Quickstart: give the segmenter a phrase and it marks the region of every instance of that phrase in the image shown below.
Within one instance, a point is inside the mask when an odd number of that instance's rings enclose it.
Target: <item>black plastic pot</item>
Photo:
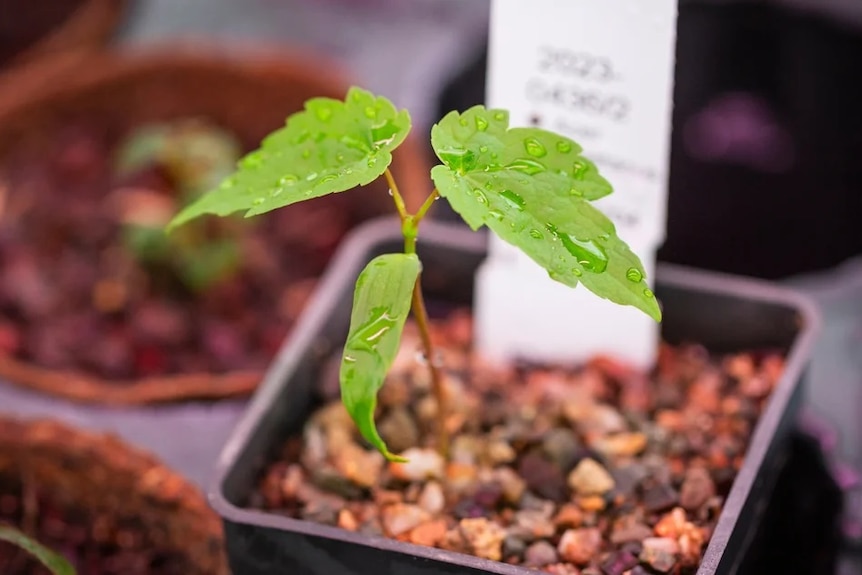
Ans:
[[[376,255],[401,249],[400,226],[395,220],[375,221],[358,229],[340,251],[288,342],[283,348],[220,456],[210,492],[211,503],[223,518],[231,567],[237,575],[401,575],[484,574],[526,575],[535,571],[460,554],[357,533],[243,508],[268,458],[288,435],[300,431],[317,399],[315,390],[324,359],[343,344],[348,328],[355,279],[362,267]],[[806,369],[820,318],[815,307],[805,298],[769,284],[663,265],[657,273],[656,292],[664,308],[663,337],[670,342],[696,341],[719,353],[773,345],[787,352],[786,369],[754,431],[747,456],[728,497],[698,574],[737,573],[769,500],[769,494],[789,455],[795,417],[802,397]],[[423,285],[428,299],[468,305],[472,300],[474,272],[485,256],[487,237],[460,227],[429,221],[422,224],[419,252],[424,264]]]

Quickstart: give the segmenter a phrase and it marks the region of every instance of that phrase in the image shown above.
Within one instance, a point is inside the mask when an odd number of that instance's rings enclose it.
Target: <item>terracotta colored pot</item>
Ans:
[[[231,130],[248,148],[256,146],[266,134],[282,125],[288,114],[300,110],[307,99],[316,96],[343,98],[350,83],[332,62],[307,54],[280,51],[234,50],[230,55],[193,45],[177,45],[136,53],[72,55],[10,75],[7,82],[0,80],[0,166],[5,155],[31,145],[40,151],[51,142],[58,130],[71,119],[96,115],[105,129],[114,132],[145,123],[192,116],[205,116]],[[142,404],[203,398],[213,399],[247,395],[256,388],[262,374],[258,372],[191,373],[118,382],[83,373],[50,369],[24,361],[13,355],[0,355],[0,377],[20,385],[70,399],[107,404]],[[411,136],[395,153],[392,167],[409,207],[417,208],[431,189],[427,153]],[[350,209],[360,220],[394,212],[384,179],[349,193]]]
[[[76,7],[71,5],[66,9],[61,8],[56,2],[36,2],[38,8],[33,7],[27,24],[37,28],[46,27],[44,31],[35,38],[21,36],[20,28],[11,28],[5,31],[13,37],[9,40],[8,53],[4,54],[0,50],[0,68],[13,68],[42,59],[69,53],[75,51],[84,51],[101,48],[111,38],[128,7],[128,2],[123,0],[81,0]],[[35,4],[30,0],[0,0],[0,11],[15,16],[24,4]],[[15,26],[20,26],[20,20],[16,25],[14,17],[9,20]]]
[[[0,417],[0,499],[7,501],[0,518],[8,513],[10,498],[29,502],[30,511],[21,512],[30,524],[24,526],[45,544],[67,555],[75,556],[75,552],[60,547],[70,544],[73,530],[57,524],[57,512],[66,518],[84,516],[90,521],[82,528],[96,532],[97,525],[112,526],[100,539],[105,547],[123,548],[130,545],[114,538],[123,539],[123,527],[134,523],[137,549],[157,549],[185,574],[216,575],[227,574],[221,525],[200,491],[150,455],[133,448],[112,435],[88,432],[49,420],[26,421]],[[11,552],[0,548],[0,560]],[[8,567],[0,562],[0,571]],[[74,527],[82,529],[80,521]]]

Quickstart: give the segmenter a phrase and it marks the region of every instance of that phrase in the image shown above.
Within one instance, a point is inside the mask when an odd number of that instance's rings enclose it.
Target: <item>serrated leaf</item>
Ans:
[[[178,214],[169,225],[169,229],[205,214],[224,216],[244,210],[246,217],[260,214],[295,203],[368,184],[380,176],[391,163],[391,152],[403,142],[410,129],[410,118],[407,110],[399,110],[387,99],[353,86],[342,101],[329,98],[314,98],[307,101],[304,110],[289,116],[285,126],[266,137],[260,148],[241,158],[236,172],[223,181],[219,187],[205,194]]]
[[[33,556],[55,575],[75,575],[75,569],[65,558],[29,537],[17,529],[10,526],[0,525],[0,540],[6,541],[24,550]]]
[[[619,304],[635,306],[658,321],[661,317],[659,306],[648,285],[642,262],[617,235],[614,224],[589,202],[610,194],[611,188],[594,164],[581,155],[581,147],[571,139],[537,128],[509,128],[508,112],[476,106],[461,114],[453,111],[432,128],[432,146],[443,164],[432,168],[432,177],[439,192],[474,230],[486,225],[505,241],[514,245],[547,270],[553,279],[571,287],[581,283],[597,295]]]
[[[350,326],[340,369],[340,380],[342,401],[365,439],[381,452],[388,460],[399,461],[404,459],[391,453],[377,431],[374,419],[378,393],[397,354],[404,325],[411,309],[412,294],[421,269],[421,264],[416,254],[387,254],[376,257],[363,269],[356,282]]]

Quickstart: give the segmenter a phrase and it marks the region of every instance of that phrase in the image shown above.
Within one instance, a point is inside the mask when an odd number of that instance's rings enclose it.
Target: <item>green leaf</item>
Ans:
[[[405,460],[391,453],[377,431],[374,421],[378,393],[397,354],[404,325],[410,311],[413,290],[421,270],[421,264],[416,254],[388,254],[376,257],[366,266],[359,276],[356,283],[350,326],[340,369],[340,380],[342,400],[364,438],[392,462]]]
[[[391,152],[403,142],[411,128],[408,111],[398,109],[387,99],[354,87],[348,91],[344,101],[327,98],[314,98],[307,101],[304,110],[290,116],[285,126],[266,137],[260,148],[240,159],[238,170],[214,189],[180,212],[169,225],[169,229],[205,214],[224,216],[243,210],[247,218],[295,203],[368,184],[380,176],[391,163]]]
[[[597,295],[619,304],[635,306],[658,321],[662,318],[659,306],[648,284],[642,262],[617,235],[614,224],[589,202],[610,194],[611,188],[593,163],[581,155],[581,147],[571,139],[537,128],[509,128],[508,112],[476,106],[461,114],[451,112],[432,128],[432,146],[443,164],[432,168],[432,177],[439,192],[474,230],[486,225],[505,241],[518,247],[546,270],[553,279],[571,287],[581,283]]]
[[[6,541],[21,548],[31,554],[55,575],[75,575],[75,570],[71,564],[63,557],[32,539],[20,531],[10,526],[0,525],[0,540]]]

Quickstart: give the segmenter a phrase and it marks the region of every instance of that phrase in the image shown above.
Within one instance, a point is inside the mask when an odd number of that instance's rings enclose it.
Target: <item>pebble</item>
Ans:
[[[630,553],[623,551],[619,551],[610,554],[602,563],[600,568],[604,575],[622,575],[639,563],[638,558]]]
[[[338,518],[338,526],[343,529],[351,531],[355,531],[359,528],[358,522],[354,514],[350,510],[346,509],[342,509],[339,513]]]
[[[402,456],[408,460],[407,462],[390,462],[389,466],[389,470],[392,476],[397,479],[407,481],[420,481],[432,478],[438,479],[443,477],[444,473],[444,460],[435,450],[431,449],[413,447],[403,452]]]
[[[492,475],[492,479],[500,485],[504,499],[507,503],[516,504],[522,499],[527,487],[526,483],[511,467],[501,467],[493,470]]]
[[[436,515],[442,512],[446,504],[445,495],[442,486],[437,481],[431,481],[424,486],[418,500],[419,506],[432,515]]]
[[[434,546],[441,542],[446,534],[447,528],[446,522],[443,518],[422,523],[411,530],[407,539],[412,543],[427,546]]]
[[[465,540],[477,557],[498,561],[502,560],[502,544],[506,536],[506,531],[499,525],[484,518],[477,518],[473,519],[462,519],[458,525]]]
[[[559,560],[557,552],[553,545],[545,541],[539,541],[529,546],[524,553],[524,566],[532,568],[538,568],[555,563]]]
[[[644,490],[643,499],[643,503],[644,507],[648,512],[653,513],[664,511],[673,507],[678,504],[678,495],[675,489],[671,485],[664,483],[658,483]]]
[[[414,420],[406,408],[399,407],[394,409],[385,417],[380,422],[378,426],[379,433],[392,452],[397,453],[405,451],[418,444],[420,440],[419,430]]]
[[[566,500],[566,489],[563,471],[556,465],[535,452],[530,452],[519,461],[518,472],[530,490],[543,498],[558,502]]]
[[[571,529],[564,532],[558,545],[558,550],[560,557],[577,565],[586,565],[599,552],[602,541],[601,531],[597,528],[587,528]]]
[[[556,529],[552,520],[553,506],[549,506],[541,510],[535,510],[529,509],[516,512],[514,518],[514,525],[517,529],[517,532],[529,541],[533,541],[537,539],[552,537],[555,533]]]
[[[621,464],[612,468],[610,472],[614,480],[615,486],[614,491],[627,497],[633,494],[642,482],[649,474],[645,466],[635,462],[628,462],[630,463]]]
[[[653,535],[653,530],[649,527],[638,520],[637,518],[629,516],[615,522],[610,537],[611,542],[616,545],[632,542],[638,542]]]
[[[677,556],[679,552],[679,547],[677,543],[674,539],[653,537],[643,540],[643,549],[639,558],[642,562],[646,563],[655,570],[661,573],[667,573],[673,568],[677,561]]]
[[[359,499],[362,495],[362,489],[334,467],[327,465],[322,465],[313,470],[311,477],[311,482],[317,487],[323,490],[348,499]]]
[[[559,529],[566,529],[580,527],[582,524],[584,519],[584,515],[582,511],[577,505],[571,504],[565,504],[558,511],[553,520],[555,527]]]
[[[576,567],[567,563],[558,563],[545,567],[544,571],[551,575],[584,575],[586,571],[581,571]]]
[[[641,432],[623,432],[612,435],[602,436],[591,443],[591,447],[606,457],[630,457],[640,454],[646,447],[648,442],[645,434]]]
[[[581,496],[599,495],[603,495],[614,488],[615,482],[610,473],[600,464],[592,458],[584,458],[571,472],[568,477],[568,485],[575,493]]]
[[[542,442],[542,451],[561,469],[565,471],[572,469],[579,457],[582,449],[582,445],[572,430],[561,428],[554,428],[545,435]]]
[[[708,471],[701,467],[692,467],[687,470],[680,491],[679,504],[685,509],[689,511],[693,511],[698,509],[704,505],[716,494],[715,485]]]
[[[419,525],[429,520],[429,514],[419,506],[408,504],[394,504],[383,508],[381,517],[384,530],[392,537],[396,537],[414,529]]]
[[[510,463],[516,459],[517,454],[514,448],[508,443],[504,441],[493,441],[489,443],[485,454],[492,466]]]
[[[502,554],[504,559],[515,557],[519,558],[524,555],[526,548],[527,548],[526,543],[523,539],[513,535],[507,535],[503,541],[502,550]]]
[[[353,443],[349,443],[342,446],[333,458],[333,465],[343,476],[355,484],[365,488],[371,488],[378,485],[386,459],[377,451],[366,450]]]

